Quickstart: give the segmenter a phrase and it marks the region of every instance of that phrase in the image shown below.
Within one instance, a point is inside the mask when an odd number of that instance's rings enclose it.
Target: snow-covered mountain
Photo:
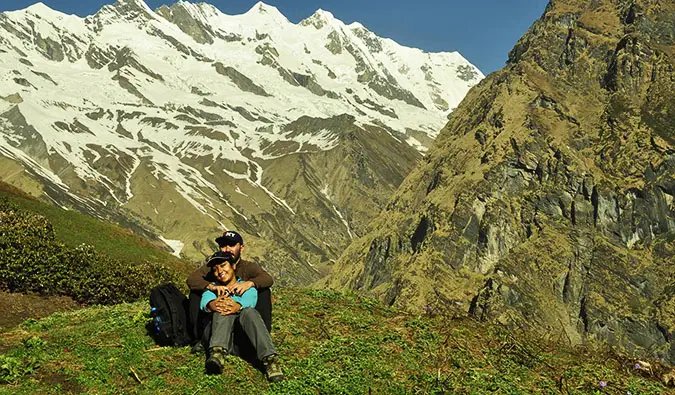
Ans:
[[[377,36],[358,23],[346,25],[323,9],[297,24],[291,23],[275,8],[260,2],[243,15],[225,15],[210,4],[181,2],[152,11],[142,0],[120,0],[85,18],[64,14],[39,3],[23,10],[0,14],[0,177],[61,205],[117,221],[162,238],[177,251],[194,257],[211,252],[210,239],[224,228],[238,228],[251,238],[251,253],[272,262],[279,274],[292,265],[291,275],[308,280],[317,273],[316,265],[331,261],[354,235],[359,234],[431,142],[470,87],[484,76],[458,53],[426,53]]]

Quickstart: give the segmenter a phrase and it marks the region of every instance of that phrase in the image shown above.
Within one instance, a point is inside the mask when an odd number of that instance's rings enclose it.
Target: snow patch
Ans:
[[[172,256],[173,255],[180,258],[180,254],[183,248],[184,248],[184,244],[183,242],[179,240],[175,240],[167,239],[159,235],[159,239],[162,241],[173,250]]]

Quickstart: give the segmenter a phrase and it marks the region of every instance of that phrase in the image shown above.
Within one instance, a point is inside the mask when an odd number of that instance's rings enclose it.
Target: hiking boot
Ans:
[[[269,382],[278,382],[284,380],[284,375],[278,362],[275,354],[273,354],[264,358],[262,362],[265,368],[265,373],[266,377]]]
[[[201,341],[192,345],[190,352],[192,354],[201,354],[205,352],[206,351],[204,346],[202,342]]]
[[[227,353],[222,347],[214,347],[209,350],[209,356],[205,364],[205,368],[208,374],[221,374],[224,366]]]

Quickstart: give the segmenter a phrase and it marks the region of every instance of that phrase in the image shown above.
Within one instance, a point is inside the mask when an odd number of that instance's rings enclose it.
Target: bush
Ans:
[[[81,303],[92,304],[112,304],[137,300],[147,296],[150,288],[161,283],[178,280],[177,274],[163,265],[144,263],[131,263],[115,260],[87,245],[70,248],[57,241],[52,226],[45,217],[21,210],[4,199],[0,199],[0,286],[14,292],[38,292],[44,295],[66,295]]]

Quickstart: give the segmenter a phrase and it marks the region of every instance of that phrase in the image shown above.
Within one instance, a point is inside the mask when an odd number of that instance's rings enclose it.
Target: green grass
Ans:
[[[208,376],[204,374],[204,355],[191,355],[188,348],[157,347],[145,331],[148,307],[145,303],[123,304],[110,307],[93,307],[73,312],[56,314],[41,320],[28,320],[16,328],[2,334],[0,364],[0,393],[17,394],[81,392],[98,393],[252,394],[440,394],[444,393],[553,394],[661,394],[669,392],[661,383],[633,368],[633,361],[612,356],[604,352],[564,349],[533,338],[519,337],[498,326],[481,323],[465,318],[414,316],[396,311],[375,300],[361,296],[320,290],[275,289],[273,336],[287,380],[276,384],[268,384],[261,373],[239,358],[231,357],[222,375]],[[607,387],[600,387],[599,381],[606,381]]]
[[[33,198],[12,186],[0,181],[0,199],[5,198],[10,202],[22,209],[46,217],[54,229],[57,240],[72,248],[84,244],[91,245],[98,251],[104,253],[114,259],[125,262],[141,263],[146,262],[160,262],[171,268],[183,273],[190,273],[188,268],[194,266],[174,256],[168,251],[159,248],[145,239],[134,234],[131,230],[107,223],[78,212],[66,210]]]

